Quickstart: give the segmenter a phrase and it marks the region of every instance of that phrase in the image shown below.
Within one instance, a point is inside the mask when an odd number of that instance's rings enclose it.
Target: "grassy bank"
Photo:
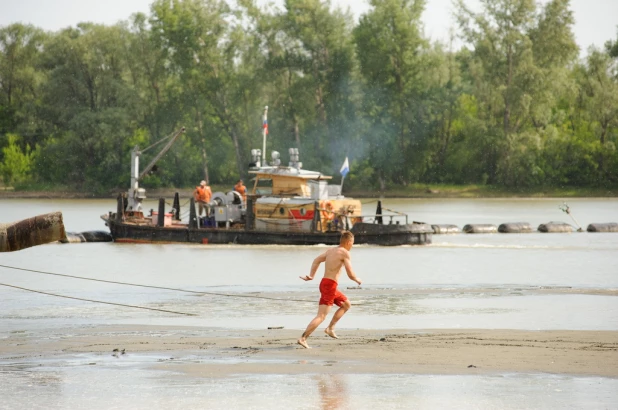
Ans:
[[[404,187],[390,187],[382,191],[357,189],[344,187],[344,195],[357,198],[507,198],[566,198],[589,197],[618,197],[618,187],[606,188],[574,187],[560,187],[516,189],[484,185],[439,185],[411,184]],[[16,190],[11,187],[0,186],[0,199],[15,198],[79,199],[96,198],[114,198],[121,190],[105,193],[86,192],[70,190],[65,187],[58,187],[50,189],[30,189]],[[179,192],[181,198],[190,196],[194,188],[177,188],[147,189],[146,195],[150,198],[164,197],[168,198],[173,197],[175,192]],[[231,190],[231,184],[211,185],[212,192]]]

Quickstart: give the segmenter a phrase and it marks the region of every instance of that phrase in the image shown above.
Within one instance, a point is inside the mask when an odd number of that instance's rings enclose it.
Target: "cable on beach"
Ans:
[[[197,316],[196,314],[174,311],[162,309],[133,305],[124,304],[81,298],[57,294],[46,292],[30,289],[8,284],[0,283],[0,286],[4,286],[18,289],[30,292],[42,294],[57,297],[76,300],[94,303],[104,304],[125,307],[148,310],[175,314],[189,316]]]
[[[217,292],[209,292],[189,290],[184,289],[149,285],[138,284],[123,282],[113,281],[83,277],[72,275],[62,274],[42,271],[16,267],[0,264],[0,267],[23,271],[43,274],[83,280],[130,286],[166,290],[190,293],[200,295],[208,295],[229,297],[252,298],[281,301],[302,302],[314,302],[308,300],[276,298],[264,296],[254,295],[229,294]]]
[[[17,270],[23,271],[43,274],[84,280],[99,282],[122,285],[139,287],[159,289],[166,290],[176,291],[190,293],[201,294],[205,292],[188,290],[184,289],[147,285],[137,284],[124,282],[112,281],[100,279],[90,278],[71,275],[56,273],[42,271],[36,270],[3,265],[0,264],[0,267]]]

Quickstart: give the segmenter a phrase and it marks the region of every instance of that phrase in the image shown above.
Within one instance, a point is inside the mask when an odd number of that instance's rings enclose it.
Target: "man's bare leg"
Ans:
[[[331,306],[325,305],[319,305],[318,313],[314,319],[310,322],[305,331],[302,335],[297,341],[297,343],[305,348],[310,348],[306,341],[306,340],[325,319],[327,315],[330,310]]]
[[[329,336],[338,340],[338,336],[334,333],[334,328],[336,324],[341,318],[349,309],[351,307],[351,303],[347,300],[346,300],[335,313],[330,323],[326,329],[325,328],[325,333]]]

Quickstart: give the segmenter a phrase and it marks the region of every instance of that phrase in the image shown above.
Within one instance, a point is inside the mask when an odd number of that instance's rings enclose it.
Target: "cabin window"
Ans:
[[[271,179],[263,178],[259,178],[257,183],[258,184],[254,186],[253,194],[262,195],[269,195],[273,193],[272,185],[272,181]]]
[[[301,216],[305,216],[307,212],[305,208],[304,207],[300,209],[300,214]]]
[[[282,207],[279,208],[279,213],[282,215],[286,214],[285,213],[285,209]]]

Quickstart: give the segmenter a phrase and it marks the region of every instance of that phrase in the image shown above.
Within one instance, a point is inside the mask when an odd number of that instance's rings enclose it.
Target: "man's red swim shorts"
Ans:
[[[320,288],[321,296],[319,303],[321,305],[326,305],[331,306],[335,304],[340,307],[343,302],[347,301],[347,298],[344,294],[337,290],[337,282],[331,279],[323,278],[320,283],[319,290]]]

